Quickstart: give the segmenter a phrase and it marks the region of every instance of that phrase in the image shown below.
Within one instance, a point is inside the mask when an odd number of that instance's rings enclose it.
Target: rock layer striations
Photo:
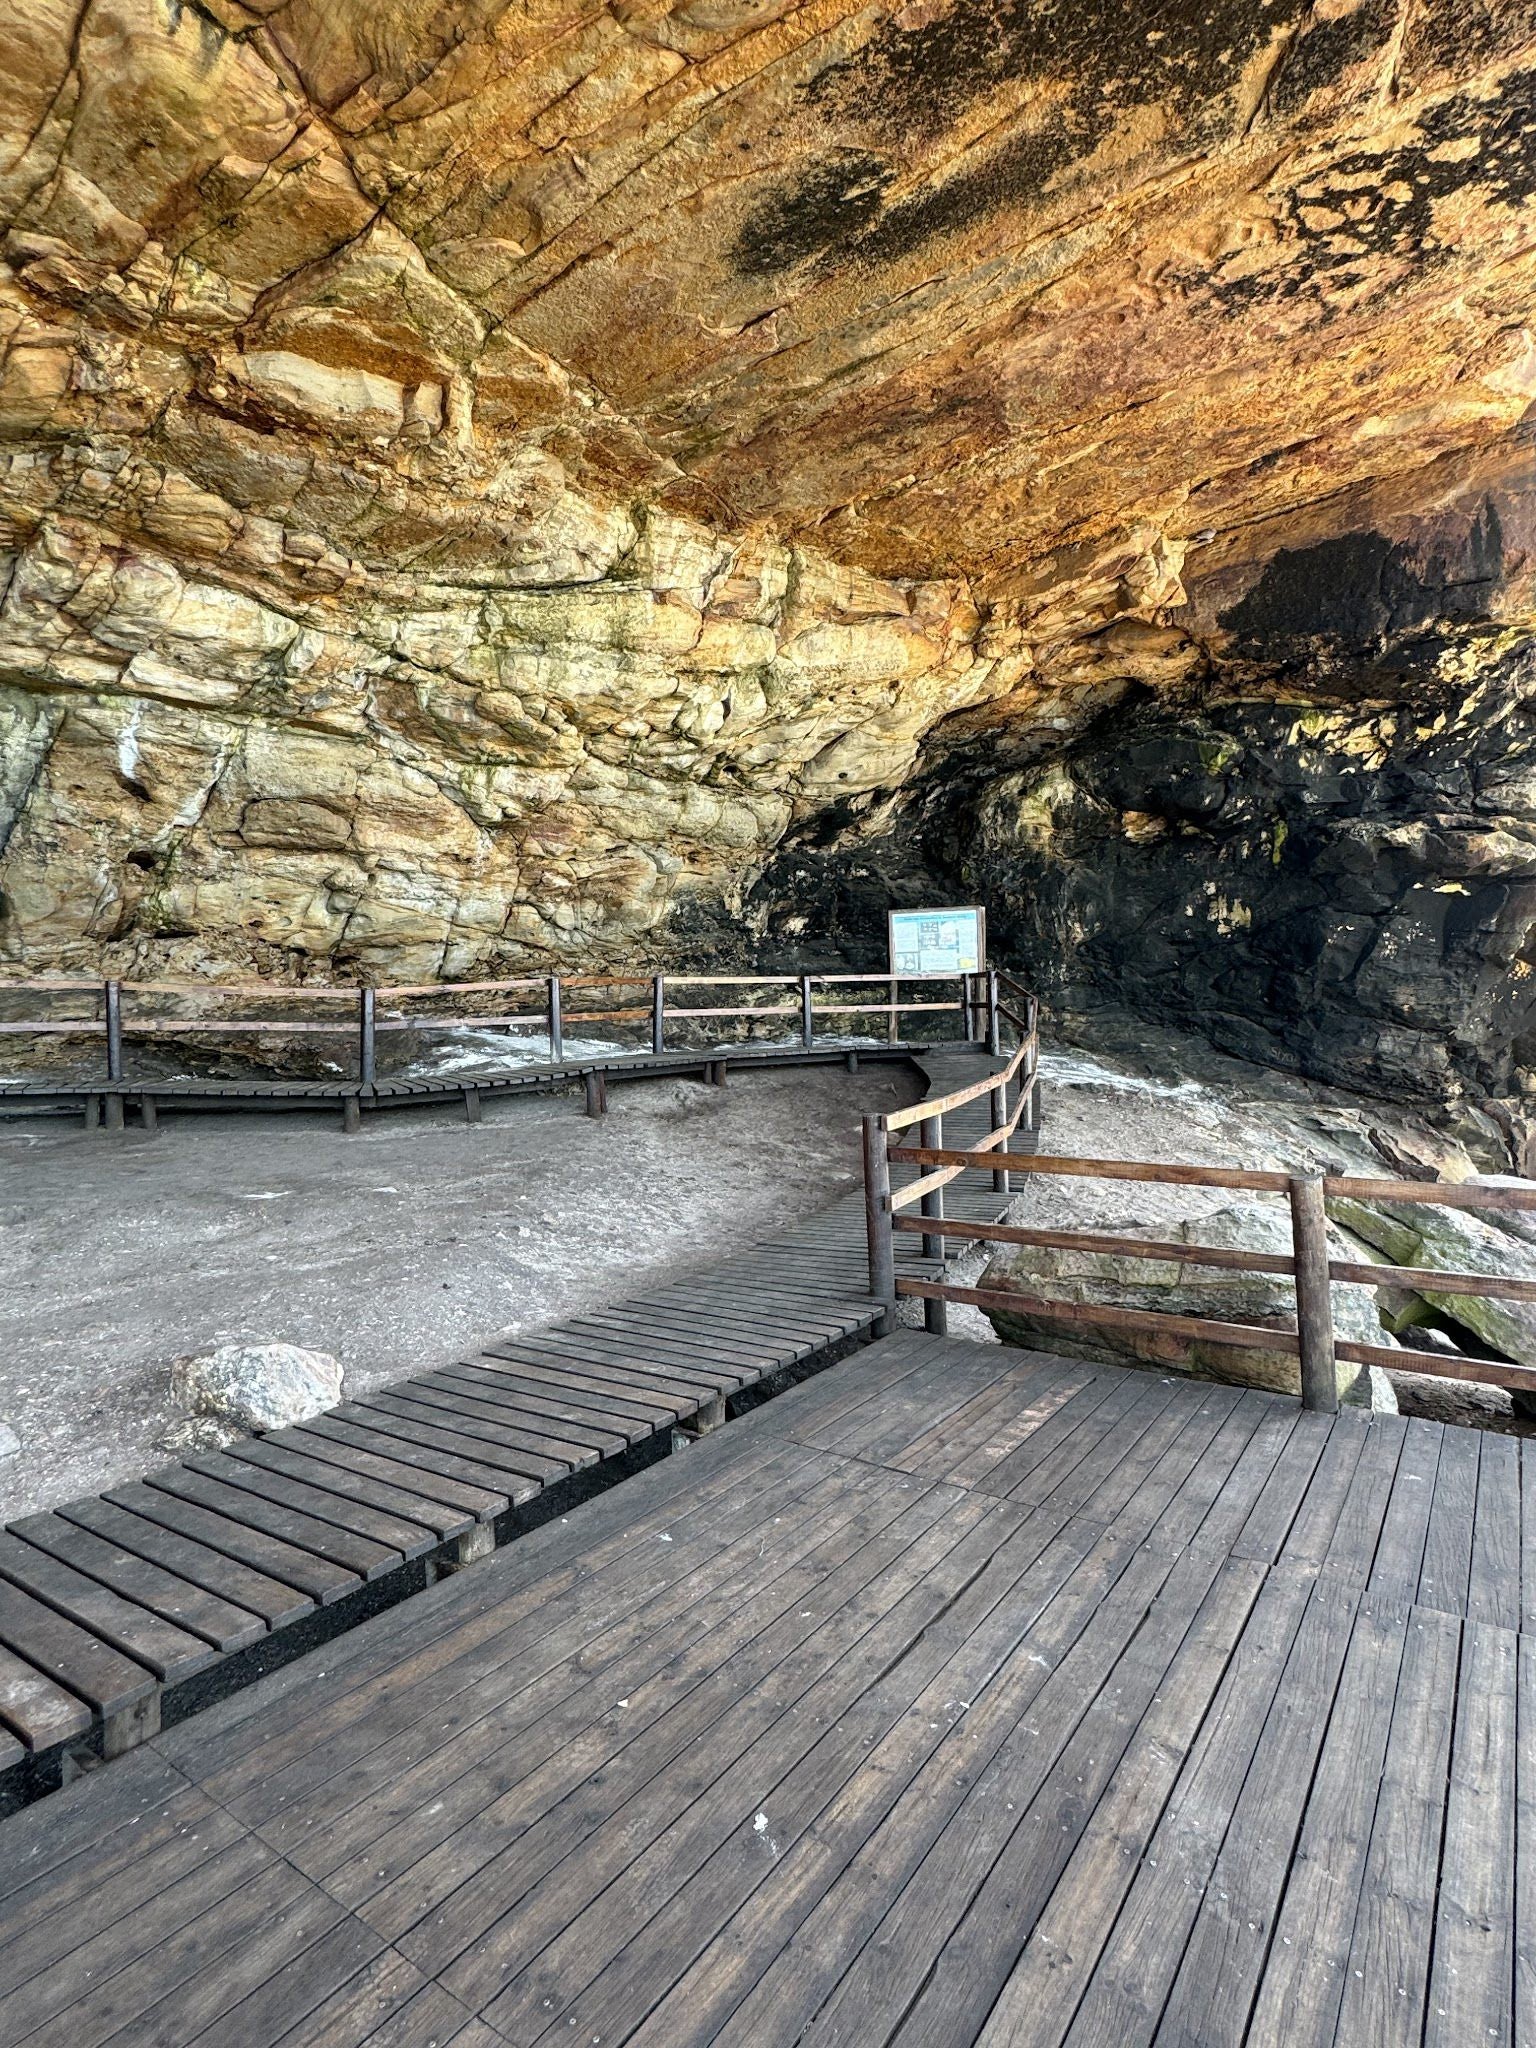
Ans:
[[[1112,8],[1100,0],[618,0],[608,7],[429,0],[19,0],[0,33],[0,953],[28,967],[450,976],[533,961],[656,958],[724,925],[787,939],[806,912],[773,892],[796,862],[988,888],[1021,960],[1069,993],[1224,1017],[1230,1042],[1296,1017],[1283,1056],[1393,1088],[1462,1086],[1515,1100],[1535,1062],[1524,990],[1536,868],[1536,786],[1529,760],[1536,14],[1523,0],[1221,0]]]

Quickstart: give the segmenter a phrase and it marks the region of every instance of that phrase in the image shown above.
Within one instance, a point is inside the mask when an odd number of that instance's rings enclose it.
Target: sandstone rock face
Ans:
[[[1533,1069],[1524,992],[1527,644],[1530,628],[1536,25],[1522,0],[1218,0],[1141,19],[1101,0],[641,1],[560,11],[482,0],[29,0],[0,23],[0,957],[33,968],[433,977],[548,961],[656,958],[742,922],[772,860],[833,851],[882,872],[892,835],[947,887],[983,875],[1033,972],[1075,947],[1095,991],[1135,970],[1146,1000],[1207,1012],[1217,975],[1182,939],[1203,920],[1234,940],[1217,1010],[1251,1026],[1276,951],[1297,956],[1315,1023],[1295,1056],[1326,1072],[1367,1015],[1372,1071],[1413,1086],[1424,1040],[1457,1083],[1512,1099]],[[1110,775],[1155,718],[1237,754],[1189,811],[1162,756]],[[1325,961],[1323,883],[1368,870],[1355,925]],[[1179,924],[1171,959],[1124,959],[1121,936]],[[1414,876],[1466,890],[1415,925]],[[1318,764],[1349,786],[1336,801],[1296,787]]]
[[[333,1356],[284,1343],[222,1345],[210,1352],[176,1359],[172,1367],[172,1389],[178,1401],[191,1413],[218,1418],[248,1432],[288,1427],[335,1405],[342,1397],[343,1369]]]

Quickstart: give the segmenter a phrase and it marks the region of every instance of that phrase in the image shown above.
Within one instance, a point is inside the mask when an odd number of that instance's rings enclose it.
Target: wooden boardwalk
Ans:
[[[1536,1445],[1418,1421],[1304,1413],[1288,1398],[900,1332],[712,1436],[0,1826],[0,2040],[35,2048],[499,2048],[505,2043],[986,2048],[1324,2048],[1324,2044],[1530,2048],[1536,2028]]]
[[[785,1234],[697,1275],[491,1344],[460,1361],[354,1398],[310,1421],[167,1466],[138,1481],[13,1522],[0,1536],[0,1812],[52,1788],[72,1769],[77,1747],[117,1757],[172,1721],[459,1567],[673,1448],[675,1431],[700,1431],[867,1340],[880,1311],[869,1297],[862,1201],[852,1195]],[[983,1054],[924,1053],[933,1075],[972,1078],[993,1068]],[[981,1186],[954,1200],[954,1217],[997,1217],[1003,1202]],[[915,1239],[906,1270],[932,1273]]]

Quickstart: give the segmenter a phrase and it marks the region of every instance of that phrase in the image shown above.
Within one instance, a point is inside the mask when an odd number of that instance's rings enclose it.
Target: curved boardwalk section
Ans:
[[[92,1756],[118,1757],[153,1733],[527,1530],[868,1339],[882,1311],[868,1293],[863,1209],[856,1196],[700,1275],[495,1343],[460,1361],[363,1395],[309,1421],[160,1469],[142,1480],[14,1522],[0,1537],[0,1812],[53,1788]],[[996,1217],[1002,1202],[979,1189],[951,1204],[960,1242],[966,1217]],[[986,1055],[925,1055],[934,1071],[991,1072]],[[937,1270],[919,1251],[907,1264],[914,1275]]]
[[[1512,1440],[1397,1418],[1310,1414],[1278,1396],[900,1332],[686,1451],[0,1826],[0,2037],[20,2048],[495,2048],[516,2044],[1089,2048],[1526,2044],[1536,2003],[1536,1463]]]

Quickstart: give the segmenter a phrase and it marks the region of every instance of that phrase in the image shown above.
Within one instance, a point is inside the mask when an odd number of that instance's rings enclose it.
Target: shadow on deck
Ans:
[[[0,1827],[0,2039],[23,2043],[497,2048],[497,2043],[778,2044],[1163,2044],[1528,2043],[1536,2007],[1536,1555],[1536,1445],[1397,1418],[1306,1413],[1286,1397],[901,1332],[663,1463]]]

